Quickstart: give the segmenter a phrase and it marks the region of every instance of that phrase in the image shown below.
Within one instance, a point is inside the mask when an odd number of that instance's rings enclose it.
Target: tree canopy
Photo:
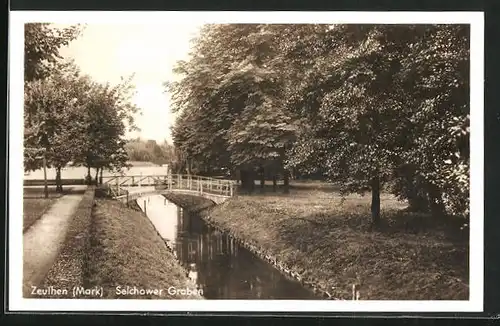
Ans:
[[[32,35],[26,39],[27,57],[32,56],[42,59],[27,61],[29,78],[25,81],[24,115],[25,132],[24,137],[24,170],[35,170],[41,168],[44,156],[48,167],[55,168],[57,173],[58,191],[63,190],[60,185],[61,169],[71,162],[74,165],[82,165],[88,168],[88,177],[90,181],[90,169],[94,168],[97,172],[106,169],[119,170],[125,166],[128,158],[125,148],[125,131],[136,129],[133,116],[140,111],[131,101],[134,91],[132,76],[123,79],[116,85],[98,83],[88,76],[81,73],[77,65],[72,61],[60,59],[58,52],[59,47],[75,37],[77,32],[75,28],[59,30],[42,24],[27,24],[25,30]],[[49,52],[40,57],[32,53],[41,50],[45,45]],[[29,46],[34,41],[37,45],[35,50]]]
[[[83,30],[83,27],[79,25],[71,26],[64,28],[56,28],[47,23],[26,23],[24,33],[24,55],[25,81],[31,81],[44,78],[48,76],[61,57],[59,53],[60,48],[67,45],[72,41],[78,37]]]

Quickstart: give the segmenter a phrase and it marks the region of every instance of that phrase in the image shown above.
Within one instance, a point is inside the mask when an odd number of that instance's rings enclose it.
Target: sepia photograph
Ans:
[[[80,310],[90,306],[94,310],[276,311],[441,310],[481,311],[483,284],[482,138],[483,82],[482,14],[438,13],[346,13],[309,15],[266,13],[118,13],[13,13],[12,26],[10,120],[9,190],[9,292],[11,304],[19,309]]]

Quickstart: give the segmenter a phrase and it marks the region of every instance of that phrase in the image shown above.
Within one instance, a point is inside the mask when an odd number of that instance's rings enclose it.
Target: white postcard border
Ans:
[[[240,311],[281,312],[472,312],[483,312],[484,257],[483,244],[484,216],[483,187],[484,139],[483,135],[484,85],[484,14],[480,12],[227,12],[123,12],[84,11],[62,12],[40,11],[10,11],[9,58],[9,146],[9,243],[8,250],[9,264],[8,268],[9,282],[9,311],[145,311],[158,312],[181,311],[215,311],[219,312]],[[418,23],[435,24],[457,23],[471,24],[471,76],[470,85],[471,107],[471,168],[470,209],[471,213],[470,230],[470,301],[369,301],[293,300],[131,300],[49,299],[26,299],[22,297],[22,217],[23,197],[22,182],[16,180],[23,180],[23,72],[24,67],[23,26],[28,22],[107,24],[155,24],[168,25],[183,24],[187,22],[210,23],[361,23],[400,24]]]

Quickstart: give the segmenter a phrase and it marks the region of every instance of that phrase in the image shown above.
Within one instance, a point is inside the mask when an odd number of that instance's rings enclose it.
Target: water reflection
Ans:
[[[164,201],[162,196],[151,196],[148,201],[143,198],[138,200],[139,205],[143,208],[145,203],[147,214],[161,235],[173,245],[177,258],[189,271],[188,276],[197,282],[199,288],[203,289],[204,296],[209,299],[317,299],[312,293],[301,286],[298,282],[286,278],[266,262],[257,257],[246,249],[238,245],[233,238],[207,225],[203,220],[196,216],[192,216],[184,210],[168,201]]]

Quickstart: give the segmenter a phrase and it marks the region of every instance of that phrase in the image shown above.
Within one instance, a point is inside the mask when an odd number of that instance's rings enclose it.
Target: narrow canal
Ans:
[[[147,197],[139,198],[137,202],[143,211],[146,204],[146,213],[162,237],[172,245],[178,260],[190,271],[189,276],[194,279],[202,290],[205,298],[210,299],[319,299],[311,291],[305,288],[298,282],[284,276],[272,266],[243,247],[239,246],[233,239],[206,224],[201,218],[191,214],[167,200],[161,194]]]

